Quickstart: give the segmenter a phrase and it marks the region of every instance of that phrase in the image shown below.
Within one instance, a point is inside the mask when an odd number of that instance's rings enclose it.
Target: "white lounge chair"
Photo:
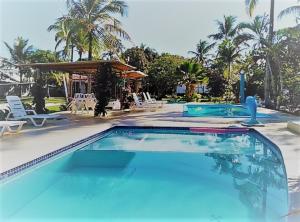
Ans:
[[[0,136],[1,138],[4,134],[6,130],[7,131],[10,133],[17,133],[21,130],[23,126],[26,122],[27,121],[0,121],[0,128],[1,128],[0,132]],[[11,128],[13,127],[18,127],[15,129]]]
[[[153,102],[149,100],[148,99],[148,98],[144,92],[141,94],[143,94],[144,100],[145,102],[150,104],[151,103]]]
[[[136,107],[140,109],[150,108],[151,109],[156,108],[155,105],[156,104],[152,104],[145,102],[141,102],[136,94],[137,93],[132,93],[135,104]]]
[[[39,114],[36,113],[35,110],[25,110],[25,109],[19,97],[17,96],[7,96],[6,99],[8,103],[10,108],[10,112],[7,117],[6,120],[30,120],[34,126],[38,127],[43,126],[48,119],[61,119],[61,116],[59,115]],[[36,120],[41,120],[41,123],[37,123]],[[30,113],[34,114],[32,115],[28,114]]]
[[[148,101],[150,101],[150,103],[155,104],[159,107],[161,108],[163,105],[162,101],[160,104],[155,98],[153,98],[151,97],[149,92],[146,92],[147,98],[148,96]]]
[[[144,92],[143,91],[143,95],[145,102],[146,103],[150,106],[158,108],[159,104],[158,104],[155,102],[154,102],[148,98]]]
[[[153,103],[156,103],[157,102],[155,98],[151,98],[150,93],[148,92],[146,92],[146,94],[148,98],[149,101]]]
[[[149,104],[146,104],[140,101],[136,94],[136,93],[131,94],[133,95],[134,102],[136,107],[139,108],[144,108],[149,107],[147,105]]]

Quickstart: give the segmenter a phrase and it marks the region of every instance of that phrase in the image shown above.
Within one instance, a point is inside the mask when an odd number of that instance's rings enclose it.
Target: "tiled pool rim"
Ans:
[[[121,129],[143,129],[166,130],[175,130],[189,131],[195,133],[230,133],[247,132],[251,132],[255,133],[257,137],[265,143],[269,145],[277,153],[283,162],[284,166],[284,172],[286,172],[284,161],[280,148],[268,138],[256,130],[252,128],[240,127],[167,127],[145,126],[112,126],[112,127],[83,139],[80,140],[58,149],[54,151],[37,158],[30,161],[8,170],[0,173],[0,182],[8,179],[11,177],[21,173],[28,169],[38,165],[59,155],[76,148],[75,150],[81,149],[80,145],[82,145],[87,142],[92,143],[94,138],[95,139],[99,140],[107,135],[114,130]]]

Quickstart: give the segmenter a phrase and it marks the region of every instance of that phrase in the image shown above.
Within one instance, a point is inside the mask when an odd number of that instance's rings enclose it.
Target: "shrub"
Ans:
[[[9,112],[7,109],[3,109],[5,110],[0,110],[0,119],[1,121],[5,120]]]
[[[97,101],[94,114],[95,117],[100,115],[104,116],[107,114],[105,106],[106,107],[107,106],[112,95],[112,91],[117,81],[117,78],[114,72],[110,63],[103,63],[98,67],[97,72],[95,77],[95,81],[94,90]]]

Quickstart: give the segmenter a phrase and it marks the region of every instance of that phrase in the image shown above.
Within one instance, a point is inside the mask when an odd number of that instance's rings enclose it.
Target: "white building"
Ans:
[[[202,93],[207,93],[208,91],[207,86],[205,85],[198,84],[195,89],[195,93],[201,94]],[[186,90],[186,87],[183,83],[182,85],[178,85],[176,89],[176,94],[185,94]]]

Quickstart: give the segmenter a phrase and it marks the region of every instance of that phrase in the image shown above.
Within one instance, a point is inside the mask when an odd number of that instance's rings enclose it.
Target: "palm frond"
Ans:
[[[258,0],[245,0],[246,10],[247,12],[250,16],[251,17],[253,16],[254,10],[256,7],[258,3]]]
[[[117,26],[114,24],[105,24],[104,27],[105,30],[118,35],[122,38],[126,40],[130,41],[131,39],[128,33],[119,26]]]
[[[221,33],[218,33],[214,34],[208,35],[209,38],[211,38],[215,40],[221,40],[222,39],[224,35]]]
[[[293,6],[289,7],[281,11],[278,16],[279,19],[283,18],[285,16],[293,14],[297,16],[299,16],[300,14],[300,6]]]
[[[120,14],[122,16],[128,15],[127,14],[128,5],[123,1],[115,0],[113,0],[109,2],[110,3],[106,5],[98,12],[105,14],[111,13]]]

